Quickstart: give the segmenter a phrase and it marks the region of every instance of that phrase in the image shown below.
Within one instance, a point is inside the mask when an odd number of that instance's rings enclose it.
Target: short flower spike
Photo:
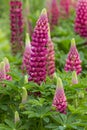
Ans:
[[[87,0],[78,0],[77,5],[76,13],[75,26],[75,32],[77,33],[82,37],[86,37],[87,39]]]
[[[6,76],[6,80],[12,80],[12,77],[8,74],[6,73],[10,72],[10,67],[9,60],[5,57],[3,61],[5,65]]]
[[[60,78],[58,78],[57,81],[57,86],[56,90],[53,101],[52,106],[54,106],[58,112],[59,111],[61,113],[66,114],[67,104],[66,97],[64,91],[62,82]]]
[[[71,42],[71,47],[69,52],[68,55],[65,66],[65,68],[64,68],[66,72],[71,71],[76,71],[77,74],[80,74],[82,70],[81,63],[80,56],[76,47],[75,43],[75,39],[73,38]]]
[[[2,81],[6,79],[6,75],[5,66],[4,62],[1,62],[0,65],[0,81]]]
[[[20,121],[20,119],[18,111],[17,112],[16,110],[14,119],[15,123],[16,123]]]

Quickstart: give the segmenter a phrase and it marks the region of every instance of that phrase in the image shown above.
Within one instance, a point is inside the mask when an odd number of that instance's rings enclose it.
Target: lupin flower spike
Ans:
[[[15,112],[15,117],[14,118],[15,124],[20,121],[20,119],[18,111]]]
[[[65,16],[63,17],[67,16],[65,17],[69,16],[70,10],[71,0],[60,0],[60,10],[61,12],[59,13],[64,12],[61,14]]]
[[[1,62],[0,65],[0,81],[2,81],[6,79],[6,75],[5,66],[4,62]]]
[[[22,70],[26,70],[26,71],[29,75],[29,63],[30,57],[31,47],[30,43],[29,34],[27,32],[26,37],[26,41],[25,50],[23,55],[22,66]]]
[[[57,86],[56,90],[53,101],[52,106],[56,108],[56,110],[60,112],[61,113],[66,114],[67,104],[66,98],[63,87],[62,81],[59,77],[57,80]]]
[[[50,19],[51,21],[50,20],[51,28],[52,28],[56,25],[58,24],[59,14],[59,10],[57,0],[52,0],[51,3],[51,10],[50,8],[51,13],[51,17]]]
[[[13,55],[16,55],[17,53],[22,51],[23,47],[23,19],[22,8],[22,4],[21,0],[14,0],[16,1],[10,0],[10,19],[11,23],[10,21],[11,25],[11,47]]]
[[[22,87],[22,103],[26,103],[28,95],[27,91],[25,87]]]
[[[31,47],[31,55],[30,62],[29,77],[29,81],[33,81],[40,85],[42,82],[46,80],[46,72],[47,56],[47,46],[46,48],[48,41],[48,21],[46,9],[43,9],[39,18],[36,24],[32,38]]]
[[[73,38],[71,42],[71,47],[67,58],[64,70],[67,72],[70,71],[76,71],[77,74],[80,74],[82,70],[81,63],[80,56],[77,50],[75,43],[75,39]]]
[[[10,72],[10,65],[8,59],[5,57],[3,61],[5,65],[6,76],[6,80],[12,80],[12,77],[8,74],[6,73]]]
[[[78,79],[76,71],[73,71],[72,76],[72,84],[78,84]]]
[[[87,37],[87,0],[78,0],[77,5],[76,15],[75,24],[75,32],[77,33],[82,37]]]
[[[48,76],[53,77],[53,76],[55,72],[55,56],[54,45],[51,39],[50,29],[50,25],[49,27],[48,34],[48,38],[47,49],[48,53],[47,58],[47,72]]]

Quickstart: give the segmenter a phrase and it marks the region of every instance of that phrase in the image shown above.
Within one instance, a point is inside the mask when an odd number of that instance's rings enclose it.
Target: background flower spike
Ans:
[[[2,62],[0,64],[0,81],[2,81],[6,79],[6,73],[5,68],[5,64],[6,63]]]

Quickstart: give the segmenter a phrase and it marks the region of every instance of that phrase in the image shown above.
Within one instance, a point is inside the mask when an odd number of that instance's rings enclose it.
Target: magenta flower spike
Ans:
[[[46,76],[46,72],[47,56],[47,46],[46,48],[48,41],[48,21],[46,9],[43,9],[38,21],[37,20],[36,26],[34,30],[34,32],[32,37],[31,48],[31,55],[30,62],[29,77],[29,81],[33,81],[37,83],[37,84],[41,84],[44,80],[45,82]]]
[[[48,30],[49,34],[48,32],[48,38],[47,49],[48,53],[47,58],[47,72],[48,76],[53,77],[55,72],[55,56],[54,45],[51,39],[50,29],[50,25],[49,27],[49,32]]]
[[[75,32],[77,33],[82,37],[87,37],[87,0],[78,0],[77,5],[76,15],[75,24]]]
[[[26,70],[26,71],[29,75],[29,63],[30,57],[31,47],[30,43],[29,34],[27,32],[26,37],[26,41],[25,50],[23,55],[22,66],[22,70]]]
[[[22,8],[22,4],[21,0],[10,0],[10,19],[11,23],[10,21],[11,29],[11,46],[12,52],[15,56],[18,52],[21,52],[23,48],[23,19]]]
[[[5,57],[3,61],[5,65],[6,76],[6,80],[12,80],[12,77],[7,73],[10,72],[10,65],[8,59]]]
[[[6,75],[5,66],[4,62],[1,62],[0,65],[0,81],[2,81],[6,79]]]
[[[52,106],[56,108],[56,110],[60,112],[61,113],[66,114],[67,104],[66,98],[63,87],[62,81],[59,77],[57,80],[57,86],[56,90],[53,101]]]
[[[50,19],[51,21],[50,20],[51,28],[52,28],[56,25],[58,24],[59,14],[59,10],[57,0],[52,0],[51,5],[51,10],[50,8],[51,13],[51,17]]]
[[[73,71],[72,76],[72,84],[78,84],[78,79],[76,71]]]
[[[64,17],[66,16],[64,15],[69,16],[71,3],[71,0],[60,0],[60,12],[63,12]]]
[[[80,74],[82,70],[81,63],[80,56],[76,47],[75,43],[75,39],[72,39],[71,43],[71,47],[66,61],[65,68],[64,68],[66,72],[71,71],[76,71],[77,74]]]

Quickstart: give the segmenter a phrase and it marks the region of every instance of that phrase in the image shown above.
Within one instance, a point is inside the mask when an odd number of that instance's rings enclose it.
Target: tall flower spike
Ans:
[[[51,39],[50,30],[50,25],[49,27],[48,34],[48,38],[47,49],[48,53],[47,58],[47,73],[50,77],[54,77],[53,76],[55,72],[55,56],[54,45]]]
[[[0,65],[0,81],[2,81],[6,79],[6,75],[5,66],[4,62],[1,62]]]
[[[37,83],[37,84],[41,84],[44,80],[45,82],[46,76],[46,72],[47,56],[47,46],[46,48],[48,41],[48,21],[46,9],[43,9],[38,21],[37,20],[36,26],[34,30],[33,37],[32,35],[31,50],[31,56],[30,61],[29,76],[29,81],[33,81]]]
[[[23,48],[23,21],[22,8],[22,4],[21,0],[11,0],[10,3],[10,14],[11,28],[11,46],[12,52],[15,56],[18,52],[21,52]]]
[[[56,25],[58,24],[59,14],[59,12],[57,0],[52,0],[51,5],[51,10],[50,8],[51,12],[51,20],[50,18],[51,22],[50,20],[51,28],[52,28]]]
[[[27,32],[26,37],[26,41],[25,50],[23,55],[22,66],[22,70],[26,70],[26,71],[29,75],[29,63],[30,57],[31,47],[30,43],[29,34]]]
[[[52,106],[54,106],[58,112],[59,111],[61,113],[66,114],[67,104],[66,98],[63,87],[62,81],[59,77],[57,80],[57,86],[56,90],[53,101]]]
[[[87,37],[87,0],[78,0],[77,5],[76,15],[75,24],[75,32],[77,33],[82,37]]]
[[[70,10],[71,0],[60,0],[60,11],[61,15],[64,15],[64,17],[67,16],[69,16]]]
[[[75,39],[73,38],[71,42],[71,47],[67,58],[65,68],[64,68],[66,72],[70,71],[74,71],[75,70],[77,74],[81,73],[82,69],[81,64],[80,56],[77,50],[75,43]]]
[[[73,71],[72,76],[72,84],[78,84],[78,79],[76,71]]]
[[[5,57],[3,61],[5,65],[6,76],[6,80],[12,80],[12,77],[8,74],[6,73],[10,72],[10,65],[8,59]]]

